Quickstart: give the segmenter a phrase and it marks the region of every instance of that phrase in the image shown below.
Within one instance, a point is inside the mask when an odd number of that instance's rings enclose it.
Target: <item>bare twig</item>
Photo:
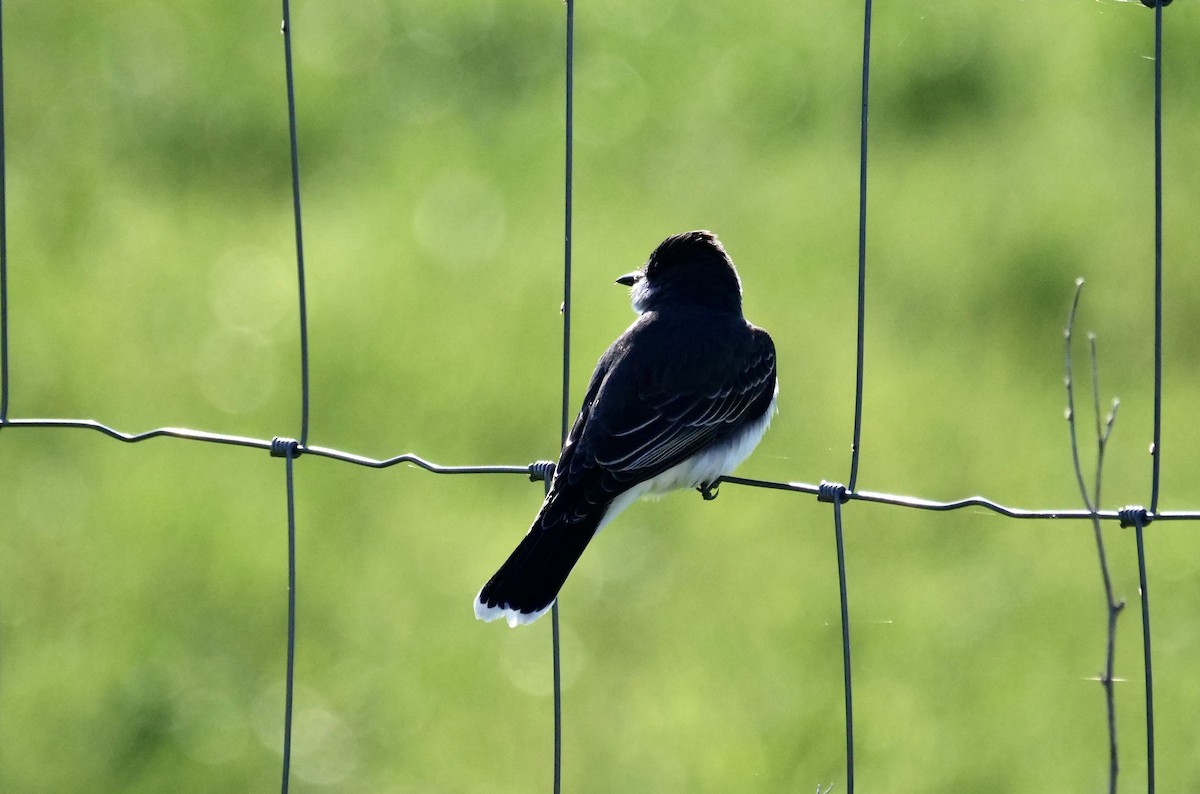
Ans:
[[[1083,280],[1077,279],[1075,292],[1064,333],[1065,343],[1065,385],[1067,393],[1067,417],[1074,468],[1082,499],[1091,516],[1107,607],[1107,638],[1104,670],[1099,677],[1105,693],[1109,739],[1109,793],[1115,794],[1117,790],[1118,764],[1114,688],[1114,666],[1116,622],[1125,605],[1124,599],[1118,601],[1114,595],[1098,510],[1101,496],[1102,475],[1105,450],[1114,426],[1119,402],[1116,398],[1102,425],[1101,418],[1096,339],[1095,334],[1088,334],[1090,353],[1091,381],[1095,419],[1096,459],[1093,487],[1090,492],[1083,474],[1076,428],[1073,377],[1072,336]]]

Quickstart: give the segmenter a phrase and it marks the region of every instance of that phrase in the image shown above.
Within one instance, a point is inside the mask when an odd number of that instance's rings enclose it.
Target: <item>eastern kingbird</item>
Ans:
[[[616,283],[631,287],[631,301],[638,318],[603,354],[592,376],[578,416],[563,447],[545,501],[526,536],[475,598],[475,616],[487,622],[503,616],[511,627],[532,622],[550,608],[569,573],[594,535],[637,498],[680,488],[698,488],[707,500],[713,498],[718,481],[747,457],[762,438],[775,411],[777,387],[775,349],[769,334],[743,319],[741,283],[733,263],[714,233],[696,230],[668,238],[656,248],[643,268],[616,279]]]

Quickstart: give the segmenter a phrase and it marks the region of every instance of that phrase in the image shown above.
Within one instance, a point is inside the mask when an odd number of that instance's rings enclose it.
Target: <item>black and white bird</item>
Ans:
[[[527,535],[476,596],[475,614],[485,622],[504,617],[510,626],[531,623],[551,607],[572,568],[597,532],[636,499],[680,488],[696,488],[708,499],[713,498],[718,481],[746,458],[762,438],[777,407],[776,351],[769,334],[743,318],[741,283],[733,263],[714,233],[693,231],[669,237],[656,248],[643,268],[615,280],[631,288],[631,301],[638,318],[603,354],[592,376],[578,416],[563,447],[545,500]]]

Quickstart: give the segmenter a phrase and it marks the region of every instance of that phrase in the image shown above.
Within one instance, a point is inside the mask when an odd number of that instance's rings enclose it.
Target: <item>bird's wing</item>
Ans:
[[[719,442],[768,410],[774,394],[776,378],[776,354],[769,335],[738,318],[726,334],[711,332],[690,334],[669,328],[657,341],[668,341],[670,354],[664,360],[662,344],[654,345],[660,355],[644,357],[634,350],[611,366],[596,392],[570,462],[570,473],[581,477],[589,470],[599,469],[605,475],[599,485],[604,491],[621,490],[650,478],[686,460],[713,443]]]

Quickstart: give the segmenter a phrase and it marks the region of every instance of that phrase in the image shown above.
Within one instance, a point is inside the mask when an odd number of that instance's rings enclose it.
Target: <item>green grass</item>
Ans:
[[[1152,13],[1136,2],[975,2],[967,5],[887,4],[876,7],[872,78],[865,409],[860,488],[950,499],[976,493],[1024,507],[1079,507],[1063,415],[1062,329],[1076,276],[1087,278],[1078,331],[1099,334],[1102,393],[1123,400],[1106,471],[1104,508],[1149,500],[1153,346]],[[265,438],[300,432],[294,257],[279,9],[275,3],[215,0],[174,9],[153,3],[19,4],[4,14],[12,416],[93,417],[130,432],[171,424]],[[410,450],[444,464],[527,463],[558,451],[561,349],[563,5],[512,3],[296,3],[293,12],[311,338],[313,443],[380,457]],[[263,453],[162,439],[130,447],[78,430],[0,430],[0,787],[7,791],[260,791],[279,785],[287,587],[283,466]],[[780,353],[780,415],[741,475],[808,482],[846,478],[853,407],[861,8],[836,4],[614,3],[578,6],[572,403],[602,350],[633,318],[615,277],[639,265],[663,236],[694,227],[716,229],[741,268],[748,317],[771,330]],[[809,498],[727,486],[713,504],[683,493],[631,508],[590,549],[563,592],[565,791],[802,792],[845,781],[837,585],[830,509]],[[406,466],[376,472],[307,457],[296,462],[299,600],[293,791],[524,792],[550,788],[549,621],[518,631],[474,621],[469,600],[527,527],[542,492],[520,476],[440,477]],[[1098,791],[1106,784],[1106,740],[1101,687],[1105,610],[1090,526],[1083,522],[1014,522],[974,510],[935,516],[853,502],[844,508],[854,649],[857,781],[864,792]],[[1197,509],[1200,281],[1194,271],[1200,38],[1196,3],[1181,0],[1165,12],[1166,300],[1162,509]],[[1159,790],[1196,790],[1200,573],[1193,526],[1162,522],[1147,530],[1154,623]],[[1145,769],[1137,578],[1131,535],[1106,526],[1116,591],[1131,604],[1119,623],[1117,667],[1122,792],[1144,789]]]

